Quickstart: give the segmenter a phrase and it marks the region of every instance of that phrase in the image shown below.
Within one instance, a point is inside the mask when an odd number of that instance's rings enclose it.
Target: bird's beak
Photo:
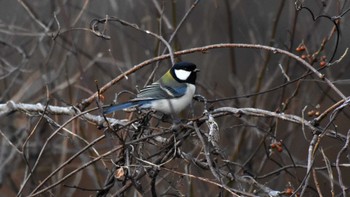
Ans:
[[[192,72],[199,72],[201,70],[197,68]]]

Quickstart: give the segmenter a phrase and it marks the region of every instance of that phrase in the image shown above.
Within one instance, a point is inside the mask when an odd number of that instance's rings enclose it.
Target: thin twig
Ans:
[[[69,173],[61,179],[58,181],[48,186],[43,189],[38,191],[42,184],[40,184],[37,188],[33,190],[29,196],[36,196],[41,194],[60,184],[78,172],[84,169],[92,164],[109,155],[117,151],[122,148],[122,146],[118,146],[107,152],[101,155],[86,163],[85,164]]]
[[[344,151],[345,152],[349,147],[350,141],[350,130],[348,130],[346,142],[340,151],[338,152],[336,160],[336,168],[337,170],[339,183],[342,190],[342,195],[344,196],[348,196],[345,194],[347,194],[346,192],[347,188],[344,184],[341,171],[339,165],[340,161],[340,157]]]

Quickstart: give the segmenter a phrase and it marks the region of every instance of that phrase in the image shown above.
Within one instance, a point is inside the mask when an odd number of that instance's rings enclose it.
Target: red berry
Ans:
[[[327,63],[325,61],[321,61],[319,64],[319,65],[321,68],[325,66],[326,66]]]

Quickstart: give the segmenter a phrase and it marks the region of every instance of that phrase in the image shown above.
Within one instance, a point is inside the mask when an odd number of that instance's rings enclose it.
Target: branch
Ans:
[[[46,109],[46,106],[40,103],[35,104],[15,103],[15,102],[11,100],[4,104],[0,104],[0,117],[12,112],[17,111],[22,111],[26,113],[45,113],[55,115],[63,115],[74,116],[80,114],[82,115],[80,117],[96,124],[97,125],[102,125],[105,121],[105,119],[101,116],[97,115],[93,115],[88,113],[81,114],[81,113],[78,109],[72,106],[67,106],[67,107],[48,105]],[[123,120],[120,120],[112,118],[107,118],[108,121],[113,125],[117,124],[121,125],[125,125],[127,123]],[[99,108],[94,108],[88,111],[89,112],[90,112],[98,109]]]
[[[312,125],[311,121],[310,121],[303,119],[303,118],[296,115],[281,113],[272,112],[267,110],[260,109],[254,108],[240,108],[226,107],[222,107],[217,109],[213,110],[212,114],[227,112],[239,115],[244,115],[262,117],[274,117],[283,120],[298,124],[303,125],[309,128],[313,131],[320,131],[322,130]]]
[[[221,48],[243,48],[260,49],[270,51],[274,53],[278,53],[286,55],[291,58],[297,61],[307,69],[313,72],[317,77],[326,82],[326,84],[338,94],[338,96],[345,100],[346,96],[328,79],[323,74],[318,71],[307,62],[298,56],[288,51],[281,49],[273,47],[262,45],[252,44],[230,43],[223,43],[221,44],[217,44],[209,45],[202,47],[193,48],[174,52],[174,57],[179,56],[196,52],[201,52],[203,53],[209,50]],[[140,63],[132,67],[132,68],[121,74],[106,84],[100,89],[100,93],[102,94],[109,88],[113,85],[117,83],[125,77],[150,64],[157,61],[169,58],[170,57],[169,53],[164,55],[158,56]],[[96,92],[88,98],[83,100],[78,106],[79,109],[83,110],[92,103],[97,96],[97,92]]]

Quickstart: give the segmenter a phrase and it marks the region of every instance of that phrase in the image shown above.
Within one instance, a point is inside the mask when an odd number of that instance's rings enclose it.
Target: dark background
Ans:
[[[160,35],[167,40],[195,1],[169,1],[153,0],[115,1],[23,1],[2,0],[0,4],[0,81],[1,103],[11,101],[30,104],[40,103],[61,106],[77,105],[96,91],[96,81],[100,87],[125,71],[144,61],[160,55],[165,46],[153,37],[117,22],[99,25],[99,30],[112,38],[108,40],[96,36],[89,29],[92,20],[113,16]],[[349,13],[342,14],[350,5],[347,1],[306,1],[303,5],[310,9],[315,16],[325,15],[314,22],[311,14],[305,9],[297,12],[294,1],[272,0],[205,0],[197,4],[178,31],[171,45],[175,51],[221,43],[242,43],[272,46],[300,55],[319,51],[311,65],[319,70],[322,55],[329,61],[335,51],[334,61],[340,59],[350,44]],[[314,74],[269,92],[265,91],[286,83],[286,77],[282,74],[281,65],[290,79],[296,79],[308,70],[300,64],[287,56],[256,49],[232,48],[221,48],[176,57],[176,61],[188,61],[196,63],[201,70],[198,78],[197,93],[210,100],[232,97],[240,97],[209,104],[213,110],[223,106],[241,108],[249,107],[292,114],[311,120],[315,117],[306,115],[312,110],[321,113],[342,99]],[[239,164],[230,172],[240,177],[251,176],[258,182],[274,190],[284,191],[288,188],[297,189],[306,175],[308,151],[313,134],[308,128],[303,131],[301,125],[273,118],[261,118],[246,116],[239,117],[230,115],[216,119],[220,129],[219,145],[229,161]],[[19,111],[1,116],[0,125],[1,132],[0,165],[0,193],[6,196],[14,196],[19,190],[26,174],[37,158],[43,144],[56,128],[47,119],[39,122],[41,115]],[[50,173],[85,145],[75,138],[63,131],[53,139],[45,150],[32,178],[24,188],[23,195],[27,195]],[[320,141],[315,157],[316,174],[324,196],[331,196],[330,183],[334,184],[335,194],[341,194],[338,172],[335,167],[337,155],[346,143],[344,138],[326,136]],[[158,194],[205,196],[229,195],[215,185],[161,170],[157,190]],[[116,154],[107,157],[108,169],[99,163],[90,166],[51,190],[52,195],[63,196],[93,195],[97,192],[80,189],[73,189],[63,185],[76,186],[87,189],[102,187]],[[171,65],[170,59],[159,61],[159,67],[154,63],[147,65],[111,87],[104,94],[103,104],[112,104],[116,92],[126,90],[136,93],[137,89],[144,86],[156,67],[154,79],[158,79]],[[345,95],[349,95],[349,57],[347,53],[340,61],[320,71]],[[90,141],[104,133],[87,121],[77,119],[65,128]],[[349,110],[346,106],[333,121],[327,116],[320,124],[321,128],[332,122],[329,129],[345,136],[349,128]],[[215,180],[209,171],[184,162],[178,157],[165,166],[185,173],[185,166],[191,166],[191,171],[187,173]],[[87,151],[51,179],[52,183],[91,159],[92,155]],[[201,155],[201,146],[197,138],[192,136],[182,147],[184,152]],[[95,148],[102,152],[118,145],[111,136],[107,139],[97,144]],[[248,185],[233,181],[227,184],[237,190],[259,194]],[[304,196],[319,196],[313,177]],[[150,196],[149,179],[139,179],[143,189],[139,194]],[[344,186],[349,187],[349,169],[342,167],[341,172]],[[51,115],[52,120],[61,125],[71,116]],[[283,144],[283,152],[270,149],[270,145],[280,140]],[[203,113],[203,106],[196,101],[194,114],[198,117]],[[328,17],[341,16],[337,21],[340,32],[333,31],[335,26]],[[265,177],[260,176],[294,164],[289,171],[281,171]],[[327,169],[321,149],[330,162],[333,179]],[[346,150],[340,158],[340,163],[349,163]],[[295,50],[302,42],[308,50],[299,53]],[[124,193],[131,196],[137,190],[132,187]],[[114,193],[122,185],[115,184],[110,193]],[[133,96],[126,95],[119,99],[124,100]],[[26,149],[21,148],[27,138]],[[94,101],[88,108],[97,106]],[[122,113],[115,117],[127,117]],[[24,154],[28,160],[28,165],[23,158]],[[15,146],[24,153],[16,151]],[[282,108],[287,101],[288,107]],[[54,19],[55,14],[59,23]],[[205,125],[200,128],[205,130]]]

